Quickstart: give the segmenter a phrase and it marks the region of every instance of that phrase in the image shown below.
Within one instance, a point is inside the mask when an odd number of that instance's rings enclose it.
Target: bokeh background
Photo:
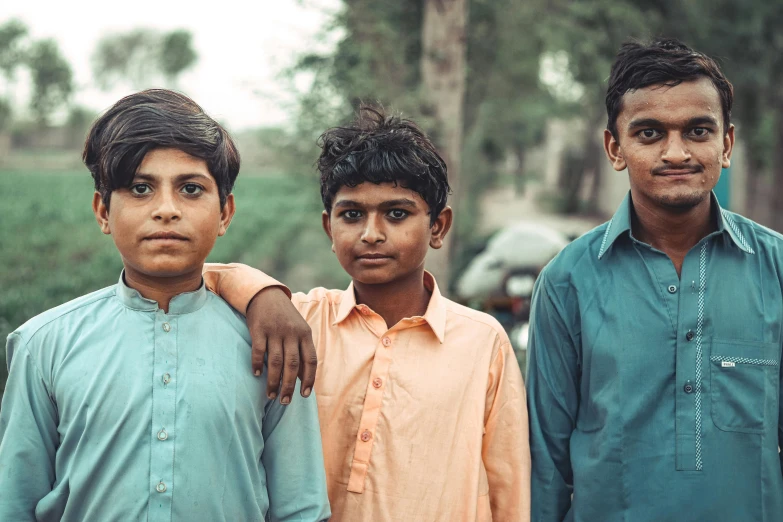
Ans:
[[[193,3],[139,0],[125,7],[95,0],[54,3],[42,0],[0,4],[0,338],[43,310],[117,281],[122,265],[110,239],[99,232],[91,212],[92,180],[80,160],[81,146],[91,121],[121,96],[146,87],[168,87],[186,92],[233,132],[244,160],[236,191],[238,212],[228,234],[218,242],[210,261],[246,263],[265,270],[298,291],[320,286],[345,287],[349,281],[334,259],[320,227],[321,202],[313,163],[318,153],[316,138],[328,127],[349,121],[360,102],[379,103],[417,121],[430,133],[448,161],[457,221],[449,246],[428,261],[448,296],[496,314],[524,349],[524,333],[513,329],[525,321],[528,282],[509,279],[517,270],[535,272],[554,254],[561,238],[572,239],[609,217],[628,189],[627,174],[613,172],[603,154],[601,138],[606,122],[604,92],[612,58],[625,39],[671,35],[718,59],[735,88],[734,121],[739,139],[731,169],[725,170],[716,191],[723,205],[777,230],[783,230],[783,27],[783,4],[780,0],[710,1],[542,0],[285,0],[252,3],[228,0],[202,7]],[[0,359],[0,391],[5,381],[5,361]]]

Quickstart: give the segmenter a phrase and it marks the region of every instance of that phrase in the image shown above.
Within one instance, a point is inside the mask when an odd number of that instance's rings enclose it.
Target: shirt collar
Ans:
[[[601,260],[620,235],[631,232],[631,215],[633,208],[630,191],[629,191],[606,227],[597,258]],[[748,254],[756,254],[740,230],[730,212],[721,208],[715,195],[712,191],[710,195],[712,208],[717,209],[718,223],[718,233],[727,233],[733,242],[739,249]]]
[[[197,290],[176,295],[170,301],[169,306],[168,315],[180,315],[194,312],[201,308],[205,303],[207,299],[207,291],[202,278],[201,286]],[[121,274],[118,282],[116,295],[125,306],[134,310],[147,311],[156,311],[159,309],[157,301],[145,298],[136,290],[128,286],[124,280],[124,269]]]
[[[441,295],[437,283],[431,273],[424,271],[424,285],[431,293],[430,300],[426,311],[423,317],[424,321],[428,324],[438,339],[440,343],[444,343],[446,324],[446,299]],[[351,313],[361,305],[357,305],[355,296],[354,285],[352,281],[349,286],[344,292],[338,308],[335,320],[332,324],[336,325],[344,321]]]

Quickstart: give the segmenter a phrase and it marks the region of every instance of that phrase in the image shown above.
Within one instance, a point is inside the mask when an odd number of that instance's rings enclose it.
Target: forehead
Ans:
[[[178,149],[169,148],[153,149],[146,154],[139,166],[137,174],[141,174],[161,176],[171,176],[183,174],[203,174],[211,177],[205,160],[198,158]]]
[[[406,199],[414,202],[416,206],[427,207],[426,203],[419,194],[415,191],[390,182],[385,182],[380,184],[376,184],[371,182],[363,182],[354,187],[343,186],[339,189],[334,198],[333,205],[336,205],[342,201],[351,201],[365,205],[380,205],[387,201]]]
[[[685,122],[695,117],[710,116],[722,124],[722,109],[720,96],[716,88],[708,78],[703,77],[696,80],[684,82],[672,87],[659,84],[628,92],[622,98],[622,104],[618,119],[618,127],[622,128],[628,125],[632,120],[649,119],[654,119],[662,122],[675,124],[679,122]]]

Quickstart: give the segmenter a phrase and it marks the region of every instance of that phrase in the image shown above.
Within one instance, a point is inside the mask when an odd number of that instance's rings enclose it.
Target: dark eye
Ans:
[[[137,195],[144,195],[148,194],[151,190],[150,185],[143,183],[139,183],[131,186],[130,190],[132,194]]]
[[[345,218],[349,220],[355,220],[360,218],[361,216],[361,212],[357,210],[348,210],[344,212],[343,211],[342,216]]]
[[[191,195],[197,195],[203,192],[203,188],[197,184],[189,183],[185,185],[184,184],[183,190],[186,194]]]
[[[389,216],[395,220],[399,220],[403,219],[409,215],[407,211],[399,209],[394,209],[389,211]]]
[[[659,131],[658,131],[654,129],[645,129],[641,131],[637,134],[642,138],[647,139],[653,139],[659,136]]]
[[[692,130],[691,132],[694,136],[699,137],[706,137],[710,134],[710,130],[706,128],[698,127],[693,129]]]

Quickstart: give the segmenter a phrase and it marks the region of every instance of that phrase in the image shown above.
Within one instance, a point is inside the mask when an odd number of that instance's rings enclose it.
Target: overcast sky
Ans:
[[[318,39],[330,17],[340,6],[340,0],[273,0],[250,2],[243,0],[219,0],[211,2],[160,0],[137,0],[121,2],[109,2],[105,0],[73,0],[62,2],[49,0],[0,1],[0,24],[17,17],[28,26],[33,38],[54,38],[72,67],[78,90],[74,98],[77,103],[99,110],[105,109],[120,97],[130,92],[129,88],[119,88],[105,94],[93,86],[91,57],[98,40],[104,35],[141,27],[155,28],[165,31],[180,28],[191,30],[199,59],[197,65],[182,76],[179,86],[213,116],[225,122],[234,130],[256,126],[281,124],[287,121],[293,97],[291,86],[279,78],[280,71],[292,63],[297,53],[330,46]],[[22,101],[26,101],[26,80],[21,78],[17,96]]]

